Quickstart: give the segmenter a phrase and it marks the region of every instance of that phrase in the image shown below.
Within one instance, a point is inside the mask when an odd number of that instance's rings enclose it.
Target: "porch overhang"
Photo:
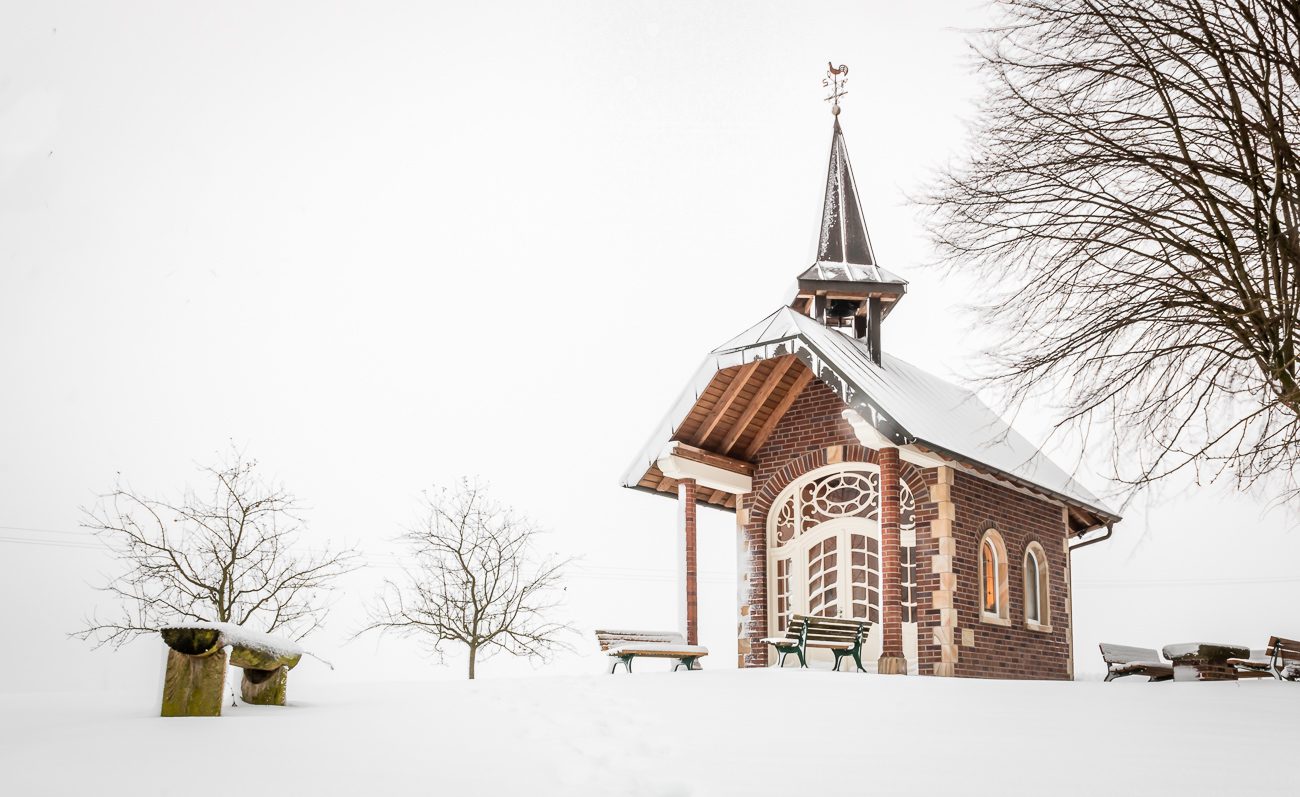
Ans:
[[[785,307],[711,352],[624,477],[623,486],[675,497],[679,481],[692,478],[700,487],[698,501],[734,511],[740,482],[734,476],[751,465],[778,422],[814,377],[836,393],[860,420],[859,436],[873,440],[876,448],[898,448],[902,459],[923,468],[950,463],[972,473],[1003,482],[1063,505],[1068,511],[1070,534],[1077,537],[1121,519],[971,394],[896,358],[887,357],[883,365],[873,362],[865,344]],[[665,460],[665,446],[679,444]],[[727,473],[698,469],[705,464]]]
[[[693,479],[698,486],[715,491],[721,491],[732,496],[745,494],[752,491],[753,464],[703,450],[675,440],[666,446],[663,453],[656,461],[656,466],[663,475],[674,480]]]

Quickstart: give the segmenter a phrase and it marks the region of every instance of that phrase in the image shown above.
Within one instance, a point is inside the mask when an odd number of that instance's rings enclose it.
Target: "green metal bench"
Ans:
[[[671,632],[611,630],[598,630],[595,633],[602,652],[614,658],[609,674],[614,673],[621,662],[630,674],[632,661],[635,657],[666,658],[675,660],[673,671],[683,666],[689,671],[696,669],[698,660],[709,653],[705,646],[687,644],[681,633]]]
[[[827,649],[835,655],[833,671],[839,671],[842,660],[846,657],[852,657],[859,671],[865,671],[861,658],[861,651],[872,626],[871,622],[805,615],[794,615],[785,636],[764,638],[762,642],[772,645],[778,652],[778,667],[783,667],[787,656],[793,653],[798,657],[801,667],[807,668],[807,648]]]

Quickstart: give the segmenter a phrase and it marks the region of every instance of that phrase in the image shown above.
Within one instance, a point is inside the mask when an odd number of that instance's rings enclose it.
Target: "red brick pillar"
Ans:
[[[679,623],[685,633],[687,644],[698,645],[698,620],[697,591],[698,577],[696,543],[696,482],[692,479],[682,479],[678,485],[678,497],[679,501],[678,520],[680,546],[679,550],[680,586]]]
[[[902,639],[900,545],[900,462],[898,448],[883,448],[879,452],[881,499],[881,556],[882,578],[882,653],[878,661],[878,672],[882,674],[906,674],[907,668]]]

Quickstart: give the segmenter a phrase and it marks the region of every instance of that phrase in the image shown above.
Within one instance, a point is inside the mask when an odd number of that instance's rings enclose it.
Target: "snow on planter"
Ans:
[[[162,716],[220,716],[228,649],[230,663],[243,671],[241,694],[245,702],[264,705],[284,705],[287,691],[287,672],[298,664],[305,652],[297,643],[273,635],[251,631],[231,623],[193,622],[167,625],[160,629],[160,634],[169,648],[162,702]]]

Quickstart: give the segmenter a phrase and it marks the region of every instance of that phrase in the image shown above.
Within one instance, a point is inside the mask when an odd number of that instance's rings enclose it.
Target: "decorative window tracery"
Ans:
[[[846,470],[825,475],[807,482],[787,497],[777,508],[773,544],[782,546],[819,524],[839,518],[860,517],[879,520],[880,484],[878,471]],[[914,524],[914,510],[907,515]]]
[[[916,505],[915,498],[906,481],[900,480],[900,508],[899,517],[900,535],[906,543],[900,546],[900,595],[902,622],[913,623],[917,621],[917,565],[915,539],[916,519]]]
[[[782,547],[821,524],[835,519],[859,517],[878,521],[881,499],[879,471],[851,467],[810,479],[793,490],[778,504],[773,525],[772,546]],[[808,609],[812,613],[843,609],[854,618],[880,622],[881,596],[879,543],[876,538],[854,534],[846,543],[852,588],[850,595],[826,594],[814,606],[812,581],[820,578],[824,584],[828,571],[811,572],[816,552],[824,555],[823,542],[808,551],[809,572]],[[905,481],[900,481],[899,525],[902,536],[900,551],[900,599],[903,623],[917,622],[917,563],[915,543],[916,503],[914,495]],[[793,610],[790,579],[792,563],[788,557],[775,560],[774,586],[776,630],[785,631]]]

